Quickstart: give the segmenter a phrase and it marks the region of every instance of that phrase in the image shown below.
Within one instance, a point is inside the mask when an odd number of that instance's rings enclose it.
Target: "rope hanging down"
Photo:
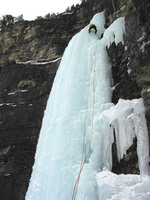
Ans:
[[[95,69],[95,61],[96,55],[94,59],[93,74],[92,89],[93,89],[92,98],[93,103],[92,106],[92,113],[91,130],[91,134],[90,141],[87,154],[84,160],[84,163],[83,160],[84,149],[85,143],[85,139],[86,127],[87,117],[88,107],[89,101],[90,85],[91,87],[90,75],[91,67],[90,69],[91,64],[89,61],[89,81],[88,92],[88,96],[86,110],[85,122],[84,131],[83,140],[82,153],[82,157],[80,169],[77,179],[75,183],[74,189],[73,191],[72,200],[75,200],[76,198],[78,186],[79,181],[81,174],[81,173],[86,162],[90,152],[92,140],[94,125],[94,85]],[[91,54],[91,48],[90,50],[90,56]],[[91,56],[90,57],[91,59]]]

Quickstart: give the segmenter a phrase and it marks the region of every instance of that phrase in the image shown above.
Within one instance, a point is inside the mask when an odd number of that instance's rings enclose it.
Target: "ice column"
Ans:
[[[111,101],[111,66],[107,55],[106,50],[102,44],[102,40],[99,40],[101,34],[104,30],[104,13],[100,13],[95,15],[93,19],[98,31],[96,35],[92,30],[90,35],[88,31],[89,26],[86,27],[73,37],[65,51],[54,81],[52,89],[47,105],[43,120],[35,158],[35,161],[29,187],[26,196],[26,200],[71,200],[74,186],[80,167],[82,157],[83,135],[86,125],[86,132],[84,150],[84,157],[87,155],[90,139],[93,103],[95,108],[95,114],[99,112],[99,107],[103,104],[107,103]],[[88,177],[86,186],[80,182],[78,200],[87,199],[83,197],[86,195],[88,200],[97,199],[97,184],[95,177],[96,172],[99,167],[97,153],[95,152],[96,146],[94,145],[90,151],[89,159],[87,161],[87,167],[90,171],[85,170],[83,173]],[[94,165],[88,164],[92,154],[94,155],[98,165],[95,169]],[[92,96],[94,92],[94,103]],[[93,158],[90,162],[94,162]],[[86,115],[87,112],[87,118],[85,121]],[[102,105],[101,110],[104,109]]]
[[[125,33],[124,24],[124,18],[120,18],[113,23],[109,28],[105,30],[104,25],[104,12],[95,15],[90,23],[94,23],[97,27],[97,35],[93,30],[89,35],[88,30],[88,25],[72,38],[65,51],[54,81],[51,93],[48,100],[44,116],[36,153],[34,165],[29,187],[26,196],[26,200],[71,200],[74,187],[81,165],[81,160],[85,158],[88,152],[92,131],[92,141],[88,158],[83,169],[78,186],[77,195],[77,200],[98,200],[98,187],[96,178],[96,174],[103,170],[104,166],[111,170],[112,164],[111,146],[114,140],[113,135],[113,129],[115,129],[117,140],[118,158],[121,159],[127,149],[132,143],[133,137],[136,135],[138,139],[138,154],[140,157],[140,165],[143,172],[147,174],[148,169],[143,164],[147,157],[142,159],[143,151],[140,142],[141,140],[145,141],[146,134],[146,123],[143,127],[144,120],[144,115],[133,102],[129,103],[124,107],[119,104],[115,106],[111,103],[112,88],[111,87],[111,65],[106,50],[106,46],[110,46],[112,42],[118,43],[123,41],[123,34]],[[123,108],[121,117],[119,116],[120,110],[118,109],[119,105]],[[136,124],[137,118],[143,120]],[[121,137],[125,137],[126,143],[122,141]],[[102,32],[105,36],[100,40]],[[134,111],[139,114],[134,115]],[[137,130],[133,131],[133,126]],[[141,128],[143,133],[141,136]]]

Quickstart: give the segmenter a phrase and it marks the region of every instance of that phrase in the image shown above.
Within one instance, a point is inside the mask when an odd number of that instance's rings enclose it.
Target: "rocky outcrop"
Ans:
[[[126,99],[143,98],[146,109],[146,114],[148,129],[150,134],[150,106],[149,102],[150,92],[150,78],[149,74],[150,70],[150,33],[150,15],[148,11],[150,7],[150,2],[145,0],[146,1],[136,1],[128,0],[130,1],[125,1],[121,8],[117,9],[113,14],[109,16],[109,19],[115,18],[119,16],[125,16],[125,20],[126,34],[124,38],[125,40],[125,44],[123,47],[122,45],[116,46],[113,44],[108,51],[111,59],[113,76],[115,88],[113,94],[113,102],[117,103],[120,98]],[[117,173],[125,173],[127,170],[127,173],[139,173],[137,156],[136,151],[136,139],[133,145],[124,158],[119,164],[117,160],[114,155],[114,162],[113,171]]]
[[[149,132],[150,133],[150,63],[150,16],[149,12],[150,6],[149,0],[93,0],[88,0],[76,8],[73,12],[61,14],[52,19],[45,19],[34,21],[22,21],[8,27],[4,30],[0,32],[0,111],[0,118],[0,182],[1,186],[0,191],[1,200],[23,200],[27,189],[34,159],[35,151],[44,112],[55,74],[59,65],[59,58],[63,55],[64,50],[72,36],[88,24],[93,15],[98,12],[105,10],[106,19],[106,26],[109,26],[117,17],[125,16],[126,29],[125,42],[124,46],[120,44],[117,47],[114,43],[108,50],[112,66],[113,77],[114,83],[113,102],[117,103],[119,98],[128,99],[143,97],[146,109],[146,115]],[[113,171],[117,173],[139,173],[136,149],[136,138],[134,143],[128,151],[128,154],[118,163],[116,155],[116,147],[114,143],[113,147]],[[31,60],[34,62],[24,62]]]
[[[41,59],[50,60],[58,57],[63,54],[65,48],[72,37],[76,33],[82,29],[88,23],[91,18],[93,14],[93,5],[89,7],[89,5],[84,6],[84,2],[81,7],[77,7],[75,11],[65,12],[56,16],[55,18],[49,19],[43,19],[32,21],[20,21],[13,25],[12,24],[8,25],[5,29],[0,32],[0,64],[4,64],[7,60],[11,62],[15,60],[17,62],[22,61],[33,60],[37,60]]]

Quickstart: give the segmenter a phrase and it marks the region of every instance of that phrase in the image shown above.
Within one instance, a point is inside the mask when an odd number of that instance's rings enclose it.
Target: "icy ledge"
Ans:
[[[109,48],[112,43],[115,42],[116,46],[117,45],[121,42],[124,46],[124,41],[123,37],[125,33],[125,19],[126,18],[122,17],[120,18],[119,18],[112,23],[106,30],[104,33],[103,39],[103,43],[105,47],[106,46]]]
[[[150,174],[149,161],[150,161],[149,154],[149,141],[147,128],[145,116],[145,109],[142,98],[139,99],[129,100],[120,99],[117,105],[108,104],[110,108],[104,111],[96,118],[95,123],[99,125],[100,130],[103,130],[103,154],[103,170],[96,174],[96,179],[98,186],[98,199],[101,200],[150,200],[150,176],[147,176]],[[114,141],[114,132],[116,139],[118,160],[122,159],[125,154],[127,150],[133,143],[133,138],[137,136],[137,146],[138,162],[141,176],[128,174],[126,175],[122,174],[118,175],[113,173],[109,171],[112,167],[112,144]],[[100,127],[102,124],[106,124],[102,128]]]
[[[150,178],[149,176],[143,177],[138,176],[140,175],[133,175],[127,174],[129,175],[122,175],[124,174],[117,175],[111,172],[106,170],[97,174],[96,177],[98,185],[98,199],[101,200],[149,200],[150,198]]]
[[[145,116],[145,109],[142,98],[138,99],[130,100],[126,100],[120,99],[117,105],[111,106],[110,109],[104,111],[100,114],[99,118],[100,122],[102,118],[106,120],[105,125],[106,123],[105,132],[105,141],[107,137],[107,142],[103,143],[104,147],[103,156],[104,165],[107,169],[111,170],[112,166],[112,156],[111,154],[112,144],[114,141],[114,133],[115,133],[117,148],[117,152],[118,160],[120,161],[126,153],[127,149],[133,144],[133,138],[137,136],[137,150],[139,166],[141,175],[149,175],[150,170],[149,169],[149,160],[150,162],[149,153],[149,141],[147,128]]]

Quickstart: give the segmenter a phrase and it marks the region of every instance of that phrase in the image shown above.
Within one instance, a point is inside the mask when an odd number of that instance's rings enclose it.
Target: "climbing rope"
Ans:
[[[115,9],[114,0],[112,0],[112,6],[115,13]]]
[[[89,76],[88,75],[89,80],[88,91],[88,95],[86,107],[86,113],[85,117],[84,130],[83,138],[82,153],[81,165],[82,167],[83,161],[84,152],[85,140],[86,127],[87,121],[87,117],[88,109],[89,101],[90,91],[91,83],[90,79],[91,65],[91,56],[92,48],[90,48],[90,59],[88,68]]]
[[[88,95],[86,109],[85,122],[83,139],[82,152],[82,157],[80,169],[77,179],[75,183],[74,189],[73,191],[72,200],[75,200],[76,198],[77,192],[79,181],[81,174],[81,173],[86,162],[90,152],[92,140],[93,135],[94,123],[94,100],[95,102],[94,97],[94,83],[95,67],[95,60],[94,58],[93,74],[93,84],[92,86],[93,90],[92,101],[93,99],[92,112],[91,133],[90,141],[87,154],[84,160],[84,163],[83,160],[84,151],[85,141],[86,126],[87,120],[88,107],[89,101],[89,97],[90,91],[91,81],[90,81],[89,82],[88,91]],[[90,67],[91,65],[90,60],[89,65],[89,80],[90,80],[90,74],[91,69]],[[92,51],[90,47],[90,55],[91,55],[91,51]],[[89,57],[91,58],[91,56]],[[96,59],[96,56],[95,57]]]

